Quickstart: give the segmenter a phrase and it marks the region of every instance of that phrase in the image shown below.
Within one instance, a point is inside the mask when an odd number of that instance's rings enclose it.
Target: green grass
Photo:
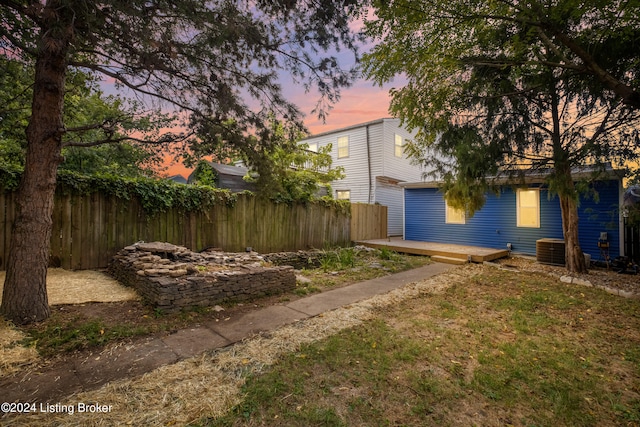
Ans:
[[[57,353],[99,347],[111,341],[120,339],[148,334],[149,330],[145,327],[125,324],[107,325],[100,319],[87,320],[75,319],[65,323],[51,322],[43,328],[29,330],[29,336],[22,344],[26,346],[35,346],[43,356],[50,356]]]
[[[570,426],[635,425],[640,424],[640,302],[616,297],[597,290],[561,284],[555,279],[536,275],[521,275],[489,269],[463,283],[452,286],[442,294],[428,294],[380,311],[378,317],[359,326],[303,348],[283,359],[265,374],[249,377],[244,388],[245,400],[225,417],[218,419],[201,419],[196,426],[276,425],[296,426],[319,425],[341,426],[430,425],[458,426],[475,425]]]

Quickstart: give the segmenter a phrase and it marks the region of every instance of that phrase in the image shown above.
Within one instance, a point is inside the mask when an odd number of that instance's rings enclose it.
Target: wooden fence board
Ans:
[[[82,264],[81,257],[82,259],[82,249],[81,245],[82,239],[83,215],[82,217],[83,200],[82,196],[72,198],[71,203],[71,220],[70,218],[71,234],[70,263],[72,269],[80,269]]]
[[[351,207],[351,241],[387,238],[387,207],[380,205],[368,205],[355,203]]]

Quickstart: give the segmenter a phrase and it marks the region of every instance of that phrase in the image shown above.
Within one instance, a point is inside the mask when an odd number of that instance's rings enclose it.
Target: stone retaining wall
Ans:
[[[268,267],[263,257],[255,253],[231,253],[217,252],[193,253],[186,248],[166,243],[155,242],[151,243],[140,243],[124,248],[112,259],[108,272],[121,283],[134,288],[149,304],[166,311],[174,311],[193,306],[211,306],[226,301],[243,301],[267,295],[282,293],[294,289],[296,284],[293,267],[289,266]]]

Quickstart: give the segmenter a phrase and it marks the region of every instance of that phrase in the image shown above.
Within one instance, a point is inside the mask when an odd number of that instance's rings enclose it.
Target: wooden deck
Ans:
[[[420,255],[424,255],[432,257],[435,261],[446,262],[454,264],[460,264],[468,262],[481,263],[485,261],[490,261],[508,256],[508,251],[490,248],[486,248],[442,243],[413,241],[403,240],[399,238],[392,238],[388,239],[380,239],[359,241],[355,243],[379,249],[384,247],[397,252]]]

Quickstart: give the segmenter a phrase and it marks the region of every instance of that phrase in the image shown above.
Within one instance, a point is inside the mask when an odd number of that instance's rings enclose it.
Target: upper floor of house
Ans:
[[[407,143],[413,140],[414,134],[410,132],[400,125],[400,120],[393,118],[380,119],[318,134],[305,138],[300,142],[307,144],[310,151],[316,151],[321,147],[331,144],[332,167],[343,167],[348,181],[361,179],[365,180],[386,178],[391,180],[412,182],[422,180],[422,167],[413,164],[406,154],[404,149]]]

